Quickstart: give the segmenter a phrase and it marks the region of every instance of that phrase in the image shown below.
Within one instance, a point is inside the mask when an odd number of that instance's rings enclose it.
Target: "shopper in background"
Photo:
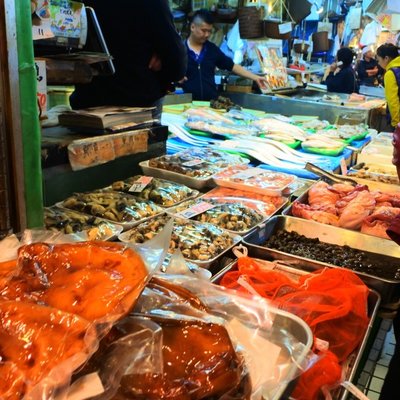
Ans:
[[[399,50],[394,44],[382,44],[377,50],[377,60],[380,66],[386,71],[384,77],[385,95],[387,102],[388,118],[393,129],[396,128],[400,121],[400,100],[399,96],[400,80],[400,61]]]
[[[356,74],[352,66],[354,55],[353,51],[348,48],[344,47],[339,49],[336,56],[336,62],[327,67],[322,82],[326,84],[329,92],[346,93],[358,93],[359,89]]]
[[[93,7],[110,53],[113,57],[116,73],[109,76],[95,76],[91,83],[78,85],[71,97],[71,107],[76,108],[84,108],[105,105],[130,106],[157,106],[158,116],[161,112],[161,102],[169,84],[183,79],[187,67],[186,50],[175,28],[172,15],[167,0],[137,0],[133,1],[115,0],[111,3],[105,0],[86,0],[84,5]]]
[[[260,88],[266,87],[267,83],[265,78],[252,73],[241,66],[234,63],[232,59],[228,57],[214,44],[208,40],[212,32],[213,26],[213,17],[207,10],[199,10],[193,14],[190,26],[190,34],[186,42],[188,57],[188,62],[185,81],[182,83],[182,87],[185,92],[192,94],[194,100],[210,100],[218,97],[215,79],[215,73],[216,67],[222,70],[230,71],[242,77],[250,79],[257,83]]]
[[[383,69],[379,66],[372,49],[370,46],[367,46],[362,49],[362,59],[358,63],[356,70],[360,84],[370,86],[375,86],[379,84],[379,80],[383,73]]]

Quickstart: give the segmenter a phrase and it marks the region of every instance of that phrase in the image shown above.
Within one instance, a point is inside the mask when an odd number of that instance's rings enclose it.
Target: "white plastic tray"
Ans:
[[[230,177],[220,178],[215,173],[214,180],[215,184],[219,186],[256,193],[264,195],[273,196],[282,196],[285,190],[297,179],[294,175],[289,183],[278,188],[269,187],[261,187],[253,185],[247,184],[245,179],[242,180],[242,182],[235,182],[231,179],[235,174]],[[266,174],[271,173],[271,174],[282,175],[290,177],[290,175],[284,173],[273,171],[266,170],[262,169]],[[245,172],[246,170],[242,171]]]

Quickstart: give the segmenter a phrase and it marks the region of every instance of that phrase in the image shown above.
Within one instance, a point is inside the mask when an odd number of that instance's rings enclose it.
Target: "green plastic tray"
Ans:
[[[345,145],[340,148],[339,148],[336,150],[329,150],[321,148],[316,148],[304,146],[302,143],[302,149],[307,152],[317,154],[328,156],[337,156],[341,154],[345,148],[346,147]]]

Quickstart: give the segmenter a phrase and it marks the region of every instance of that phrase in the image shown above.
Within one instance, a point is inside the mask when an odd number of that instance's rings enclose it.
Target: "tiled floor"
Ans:
[[[385,377],[387,372],[388,365],[393,354],[394,350],[395,341],[392,328],[385,334],[385,329],[379,332],[377,338],[371,351],[372,353],[372,359],[374,356],[374,350],[379,348],[379,346],[383,344],[378,341],[384,339],[383,348],[380,352],[377,362],[373,364],[373,360],[369,360],[367,361],[365,369],[368,370],[368,362],[371,362],[371,366],[375,365],[372,374],[369,378],[368,382],[366,382],[365,389],[364,391],[370,400],[378,400],[381,388]],[[371,352],[369,357],[371,358]]]

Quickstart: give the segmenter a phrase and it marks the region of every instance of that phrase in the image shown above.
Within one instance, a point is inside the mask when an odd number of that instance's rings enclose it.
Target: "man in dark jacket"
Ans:
[[[352,94],[353,92],[358,93],[359,89],[356,74],[351,65],[354,57],[352,50],[344,47],[339,50],[336,57],[337,61],[327,68],[322,83],[325,83],[329,92],[346,93]]]
[[[73,108],[82,108],[105,105],[130,106],[146,106],[159,105],[162,98],[166,93],[166,88],[170,83],[181,80],[185,75],[187,63],[185,47],[175,28],[167,0],[133,0],[129,1],[117,0],[110,2],[103,0],[87,0],[84,4],[94,8],[109,51],[113,58],[116,71],[114,75],[94,77],[91,83],[78,85],[71,98],[71,104]]]
[[[182,85],[185,92],[192,94],[194,100],[209,100],[217,98],[217,89],[215,81],[215,73],[216,67],[222,70],[231,71],[239,76],[253,80],[261,87],[265,87],[267,83],[265,78],[252,73],[241,66],[236,64],[228,57],[214,44],[208,40],[212,32],[213,24],[213,19],[211,14],[205,10],[199,10],[193,16],[190,28],[191,31],[186,43],[188,55],[188,62],[185,82]]]

